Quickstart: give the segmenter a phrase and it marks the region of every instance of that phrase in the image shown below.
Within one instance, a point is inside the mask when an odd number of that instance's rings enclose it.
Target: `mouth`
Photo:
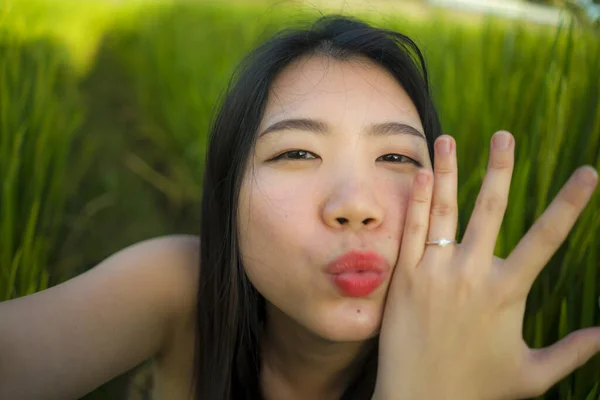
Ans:
[[[385,279],[390,267],[386,260],[380,255],[374,252],[369,252],[351,251],[334,260],[327,266],[326,270],[332,283],[334,284],[342,295],[348,297],[365,297],[370,295],[382,284]]]

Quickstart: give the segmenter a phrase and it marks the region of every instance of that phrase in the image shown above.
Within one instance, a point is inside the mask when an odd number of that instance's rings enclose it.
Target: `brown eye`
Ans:
[[[272,161],[284,159],[293,160],[312,159],[316,159],[316,156],[314,154],[307,151],[301,150],[292,150],[281,154],[273,159],[272,160]]]
[[[387,154],[382,156],[377,159],[379,162],[379,160],[387,162],[398,163],[411,163],[417,166],[421,167],[423,165],[417,161],[407,156],[398,154]]]

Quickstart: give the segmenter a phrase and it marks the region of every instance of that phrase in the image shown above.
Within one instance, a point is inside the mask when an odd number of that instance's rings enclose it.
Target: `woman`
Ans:
[[[151,357],[154,361],[158,396],[165,399],[511,399],[541,394],[600,350],[600,327],[578,331],[548,349],[529,350],[521,337],[526,295],[538,273],[564,239],[594,190],[598,176],[590,166],[578,169],[546,211],[505,261],[493,257],[493,249],[507,203],[515,141],[507,131],[493,135],[488,172],[461,245],[455,242],[457,219],[457,187],[456,144],[451,136],[443,135],[431,100],[423,58],[412,40],[400,34],[377,29],[358,21],[335,16],[322,18],[308,30],[283,32],[253,52],[238,71],[213,125],[204,180],[201,238],[174,236],[146,241],[119,252],[82,276],[37,294],[0,304],[0,399],[73,399]]]

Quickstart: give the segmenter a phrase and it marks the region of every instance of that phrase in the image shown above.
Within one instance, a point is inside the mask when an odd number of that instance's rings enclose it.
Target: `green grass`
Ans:
[[[0,86],[0,177],[3,184],[0,200],[0,273],[3,279],[0,294],[5,298],[38,290],[45,286],[47,261],[57,251],[51,241],[64,223],[65,200],[73,211],[89,206],[89,184],[100,198],[114,198],[106,212],[84,223],[79,241],[69,249],[86,249],[82,257],[92,266],[99,256],[94,250],[101,241],[119,247],[123,241],[114,235],[127,217],[131,236],[151,231],[143,225],[151,220],[166,232],[197,231],[202,172],[208,128],[214,107],[235,65],[249,49],[276,29],[316,17],[314,10],[275,8],[269,9],[248,5],[210,7],[200,3],[119,3],[91,1],[76,8],[70,1],[58,3],[28,0],[13,3],[0,17],[1,38],[0,82],[11,82]],[[600,39],[598,33],[567,26],[554,29],[492,19],[480,23],[460,24],[446,14],[436,13],[423,20],[376,13],[359,15],[375,23],[397,29],[414,37],[425,52],[444,131],[457,139],[459,166],[460,239],[486,171],[490,135],[501,128],[511,131],[516,139],[516,162],[508,207],[495,255],[506,257],[578,166],[589,163],[600,170]],[[531,347],[547,346],[575,329],[600,325],[600,286],[598,245],[600,241],[600,196],[596,192],[569,237],[536,281],[528,300],[524,336]],[[545,398],[598,399],[600,361],[598,357],[559,383]],[[74,139],[90,153],[89,157],[69,157]],[[102,147],[102,165],[95,162],[96,147]],[[73,168],[84,160],[89,160],[86,168]]]
[[[63,50],[50,41],[42,38],[27,40],[0,26],[0,119],[0,173],[2,185],[0,189],[0,228],[1,232],[0,251],[0,300],[33,293],[46,287],[48,279],[46,267],[50,253],[55,244],[53,234],[61,223],[62,212],[69,188],[67,181],[71,176],[67,172],[69,156],[67,152],[77,130],[82,115],[70,69]]]

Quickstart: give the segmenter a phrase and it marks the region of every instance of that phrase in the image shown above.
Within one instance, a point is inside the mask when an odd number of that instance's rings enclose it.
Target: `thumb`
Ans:
[[[600,351],[600,327],[595,327],[578,330],[574,332],[552,345],[542,349],[532,349],[531,367],[526,373],[530,378],[526,384],[536,395],[542,395],[555,384],[575,370],[583,365],[592,357]]]

